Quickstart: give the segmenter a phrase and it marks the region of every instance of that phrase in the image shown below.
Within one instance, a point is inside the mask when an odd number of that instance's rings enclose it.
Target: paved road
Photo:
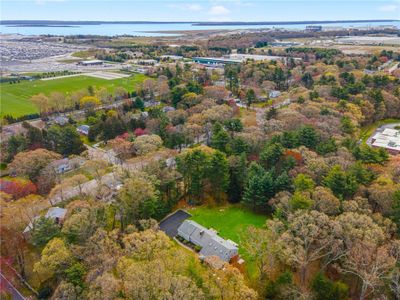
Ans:
[[[1,273],[0,274],[0,285],[6,289],[8,291],[9,291],[12,296],[13,299],[16,300],[25,300],[25,297],[14,287],[10,281],[8,281],[6,277]]]

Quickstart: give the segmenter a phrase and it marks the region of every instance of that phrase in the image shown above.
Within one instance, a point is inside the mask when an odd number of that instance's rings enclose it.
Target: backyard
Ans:
[[[261,227],[265,225],[267,218],[265,215],[257,214],[241,206],[235,205],[227,205],[229,206],[217,207],[209,207],[203,206],[190,209],[187,211],[192,215],[191,219],[208,228],[212,228],[218,231],[219,235],[225,239],[229,239],[235,242],[239,245],[239,252],[246,263],[248,274],[250,279],[255,277],[256,267],[250,256],[246,253],[246,249],[241,246],[241,242],[246,236],[248,226]]]
[[[0,83],[0,116],[9,115],[16,117],[28,114],[37,113],[37,109],[30,100],[31,96],[41,93],[48,95],[52,92],[61,92],[67,94],[92,86],[96,88],[105,87],[112,92],[116,87],[120,86],[125,88],[129,91],[131,91],[135,88],[136,84],[140,83],[147,77],[141,74],[137,74],[130,77],[117,79],[113,80],[109,80],[85,76],[70,77],[44,81],[40,80],[28,81],[23,81],[14,84],[4,83]]]

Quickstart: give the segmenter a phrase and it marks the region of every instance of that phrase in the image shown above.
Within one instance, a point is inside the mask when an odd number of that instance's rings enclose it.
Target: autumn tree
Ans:
[[[31,180],[35,182],[39,175],[42,169],[46,167],[49,163],[62,157],[58,154],[44,149],[36,149],[36,150],[18,153],[14,158],[12,162],[9,166],[11,170],[20,176],[26,176]]]

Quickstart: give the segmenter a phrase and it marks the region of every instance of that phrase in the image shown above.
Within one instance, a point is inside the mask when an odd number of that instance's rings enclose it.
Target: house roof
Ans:
[[[47,218],[53,218],[51,219],[60,218],[64,218],[67,212],[67,209],[62,208],[58,207],[51,207],[47,212],[45,216]]]
[[[178,229],[178,234],[184,238],[197,245],[202,247],[200,254],[206,257],[211,256],[217,256],[226,261],[229,261],[231,257],[238,253],[238,249],[237,244],[232,241],[223,239],[218,235],[216,231],[212,229],[208,229],[201,225],[191,220],[185,220]]]
[[[50,163],[51,166],[53,167],[57,167],[68,164],[69,163],[69,159],[68,158],[64,158],[62,159],[56,160]]]
[[[67,212],[67,209],[65,209],[58,207],[51,207],[47,212],[45,216],[45,218],[56,219],[56,218],[63,219],[65,216]],[[38,219],[41,217],[39,216],[35,216],[32,223],[31,221],[24,230],[23,233],[26,233],[33,229],[33,223],[34,222]]]

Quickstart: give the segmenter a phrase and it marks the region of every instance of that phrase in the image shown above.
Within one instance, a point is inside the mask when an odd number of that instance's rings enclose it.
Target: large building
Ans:
[[[217,256],[228,263],[234,256],[238,255],[238,248],[237,244],[230,240],[226,240],[220,237],[215,230],[206,228],[199,224],[191,220],[186,220],[178,227],[178,235],[184,239],[202,248],[199,253],[199,254],[205,257],[213,256]]]
[[[193,57],[192,60],[197,63],[209,66],[222,66],[228,64],[239,64],[248,60],[261,61],[267,60],[265,61],[277,60],[286,61],[287,57],[281,56],[260,55],[250,54],[239,54],[235,53],[235,54],[226,55],[222,57]],[[295,60],[301,60],[301,58],[292,58]]]
[[[102,65],[103,63],[103,61],[99,60],[88,60],[84,61],[81,61],[77,63],[78,65],[87,66],[91,66]]]
[[[385,128],[382,132],[379,132],[375,134],[372,138],[371,144],[373,147],[377,147],[384,148],[390,153],[394,155],[400,154],[400,130],[393,129],[389,128]]]

